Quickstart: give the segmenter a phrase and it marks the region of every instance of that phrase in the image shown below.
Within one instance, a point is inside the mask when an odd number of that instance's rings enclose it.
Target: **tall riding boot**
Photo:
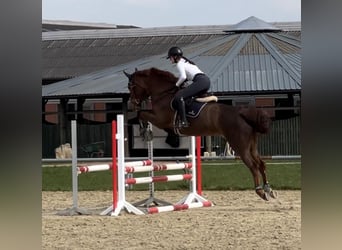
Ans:
[[[187,127],[189,126],[188,122],[186,118],[185,103],[183,98],[180,99],[181,105],[181,106],[178,111],[179,111],[179,115],[181,120],[180,125],[180,127]]]

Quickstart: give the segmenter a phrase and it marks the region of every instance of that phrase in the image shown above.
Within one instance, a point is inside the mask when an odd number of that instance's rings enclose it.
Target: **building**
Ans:
[[[92,137],[88,130],[80,140],[80,145],[99,141],[101,136],[108,139],[108,127],[111,120],[115,118],[115,114],[123,112],[127,113],[127,123],[133,122],[134,113],[129,112],[127,80],[122,70],[133,72],[137,68],[141,69],[155,67],[175,73],[174,67],[165,59],[168,48],[172,46],[180,46],[188,58],[195,61],[211,78],[212,84],[210,91],[219,97],[219,101],[232,105],[253,104],[268,110],[277,124],[275,133],[263,143],[260,152],[266,154],[300,154],[299,141],[299,126],[301,82],[301,33],[300,22],[274,23],[267,23],[255,17],[250,17],[234,25],[194,26],[152,28],[126,28],[61,30],[43,32],[42,38],[43,62],[42,98],[43,108],[43,157],[51,157],[50,149],[67,141],[69,120],[76,119],[81,124],[97,131]],[[214,144],[219,154],[222,149],[222,141],[215,139]],[[106,143],[106,152],[110,152],[110,143]],[[291,135],[284,136],[285,131],[293,131]]]

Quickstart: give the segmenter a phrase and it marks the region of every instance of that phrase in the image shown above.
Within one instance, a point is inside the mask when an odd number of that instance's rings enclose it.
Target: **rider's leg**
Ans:
[[[181,98],[180,101],[180,106],[178,110],[180,115],[181,121],[180,126],[183,127],[188,127],[189,125],[187,120],[186,117],[185,103],[183,98]]]
[[[185,88],[180,90],[177,94],[180,93],[184,100],[188,99],[188,98],[196,96],[201,93],[201,94],[207,92],[210,87],[210,82],[209,78],[205,75],[199,75],[199,76],[194,78],[193,83],[189,85]]]
[[[175,105],[177,110],[180,121],[179,127],[187,127],[188,125],[187,119],[186,118],[185,103],[183,95],[186,88],[177,92],[174,98]]]
[[[181,126],[183,127],[187,127],[188,123],[186,119],[185,102],[186,99],[194,96],[201,92],[206,91],[207,91],[210,86],[210,82],[209,78],[205,75],[201,75],[199,76],[194,78],[194,79],[193,83],[177,92],[174,99],[177,107],[177,110],[179,114],[181,121]]]

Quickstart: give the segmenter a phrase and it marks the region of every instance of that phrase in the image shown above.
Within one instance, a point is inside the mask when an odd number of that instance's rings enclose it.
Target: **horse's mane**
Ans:
[[[158,94],[166,92],[173,94],[176,92],[178,88],[175,84],[177,81],[177,77],[170,72],[158,69],[158,68],[153,67],[151,68],[135,72],[136,76],[144,77],[145,79],[144,81],[146,85],[149,89],[149,90],[155,93],[156,90]]]
[[[177,81],[177,77],[173,74],[171,72],[158,69],[158,68],[153,67],[149,69],[151,70],[150,71],[151,75],[153,74],[161,78],[163,82],[169,82],[173,84]]]

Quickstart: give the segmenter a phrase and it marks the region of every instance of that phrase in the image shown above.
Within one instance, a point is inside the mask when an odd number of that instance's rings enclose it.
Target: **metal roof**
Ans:
[[[290,31],[276,33],[262,32],[254,32],[214,35],[194,35],[166,36],[159,40],[155,37],[136,37],[133,41],[126,37],[118,38],[120,42],[113,47],[117,48],[128,42],[135,42],[138,46],[137,53],[145,53],[145,57],[139,54],[140,59],[132,60],[127,59],[127,62],[78,77],[44,86],[42,90],[43,97],[52,98],[86,96],[117,95],[128,94],[127,83],[127,77],[122,73],[123,69],[132,72],[135,68],[142,69],[153,67],[169,71],[176,74],[176,68],[166,58],[166,52],[169,45],[181,44],[185,55],[196,63],[211,79],[212,83],[210,91],[220,95],[238,93],[300,92],[301,88],[301,43],[300,36],[293,36]],[[88,42],[95,43],[92,47],[96,48],[96,42],[105,42],[96,39]],[[116,57],[120,57],[120,51],[116,51]],[[125,48],[134,50],[134,46]]]
[[[121,35],[115,38],[96,38],[62,39],[43,41],[42,46],[43,61],[42,74],[42,79],[65,79],[97,71],[109,67],[126,63],[153,55],[157,55],[166,52],[170,46],[175,45],[182,47],[205,40],[213,38],[218,35],[210,34],[195,34],[193,35],[155,36],[137,36],[133,37]],[[93,33],[88,30],[88,34]]]
[[[250,17],[232,26],[231,29],[225,31],[238,32],[240,32],[245,31],[243,32],[250,31],[256,32],[259,31],[269,31],[267,32],[274,31],[281,31],[281,28],[275,26],[269,23],[264,22],[264,21],[253,16]]]
[[[138,27],[130,25],[119,25],[104,23],[97,23],[81,22],[65,20],[44,20],[43,18],[42,23],[42,31],[45,32],[57,31],[70,30],[83,30],[98,29],[96,30],[103,29],[111,29],[134,28],[138,28]]]
[[[233,30],[240,31],[241,27],[249,27],[255,31],[268,25],[261,20],[254,17],[251,17],[235,25],[182,26],[170,27],[146,28],[112,29],[103,29],[103,24],[97,24],[101,29],[75,30],[64,30],[42,33],[42,75],[43,83],[66,79],[97,71],[109,67],[115,66],[146,57],[163,53],[171,46],[178,46],[183,47],[203,41],[227,35],[226,30]],[[268,24],[274,29],[280,29],[291,36],[295,36],[300,37],[300,22],[279,22]],[[89,27],[90,25],[86,23],[84,27]]]
[[[259,30],[257,29],[270,30],[295,31],[301,30],[301,22],[279,22],[267,23],[255,17],[251,17],[234,25],[206,25],[184,26],[177,26],[144,28],[114,29],[97,29],[86,30],[82,29],[76,30],[65,30],[46,32],[42,34],[42,41],[57,40],[82,39],[120,38],[123,37],[140,37],[159,36],[188,35],[211,34],[223,34],[227,31],[238,31],[242,29]]]

